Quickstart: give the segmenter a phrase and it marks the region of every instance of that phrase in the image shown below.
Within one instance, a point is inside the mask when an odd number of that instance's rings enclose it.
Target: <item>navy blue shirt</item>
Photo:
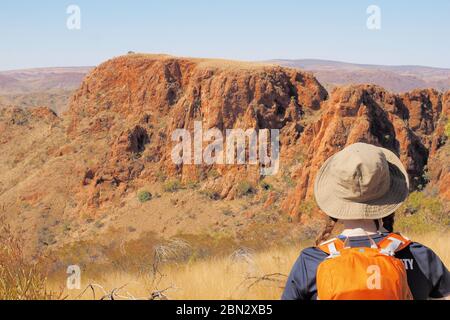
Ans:
[[[396,253],[395,257],[402,260],[406,268],[409,286],[415,300],[423,300],[431,298],[441,298],[450,295],[450,273],[437,255],[430,249],[418,243],[413,242],[410,246]],[[282,300],[317,300],[316,276],[318,265],[329,256],[326,253],[315,247],[311,247],[302,251],[292,270],[287,282],[286,287],[282,296]],[[370,247],[370,242],[367,236],[349,237],[349,243],[351,247]],[[386,233],[370,236],[377,243],[389,234]]]

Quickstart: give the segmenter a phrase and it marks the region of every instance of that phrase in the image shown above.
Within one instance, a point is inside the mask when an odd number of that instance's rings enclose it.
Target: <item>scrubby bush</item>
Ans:
[[[72,230],[72,226],[71,226],[70,222],[67,222],[67,221],[63,223],[62,228],[64,233],[66,233]]]
[[[234,214],[234,213],[231,208],[226,208],[222,209],[222,214],[225,216],[233,216]]]
[[[199,188],[199,183],[195,181],[189,181],[186,183],[186,187],[189,189],[190,189],[194,190]]]
[[[266,181],[264,179],[262,182],[261,180],[260,186],[263,190],[268,191],[273,189],[272,185]]]
[[[296,186],[296,182],[292,178],[289,172],[284,172],[282,178],[284,183],[290,188],[294,188]]]
[[[150,192],[146,191],[140,191],[138,194],[138,200],[142,203],[144,203],[150,201],[152,198],[152,194]]]
[[[94,222],[96,223],[94,224],[96,228],[100,229],[104,227],[105,224],[103,222],[99,221],[96,221],[98,222]]]
[[[23,252],[23,240],[15,237],[7,225],[3,225],[0,234],[0,300],[44,300],[57,299],[61,298],[61,294],[57,294],[48,289],[47,278],[44,272],[43,262],[40,260],[33,262],[26,258]]]
[[[238,184],[237,189],[238,196],[247,196],[251,195],[255,193],[255,190],[252,184],[249,182],[245,180],[243,181],[242,181]]]
[[[298,210],[298,217],[299,217],[303,215],[309,216],[317,209],[317,205],[315,201],[313,200],[303,200],[300,204]]]
[[[38,240],[40,245],[47,246],[53,245],[57,243],[55,236],[47,227],[43,227],[45,228],[40,229],[38,235]]]
[[[165,181],[167,178],[166,172],[165,174],[162,170],[158,170],[160,171],[157,171],[155,175],[156,175],[157,180],[161,182]]]
[[[210,178],[215,179],[219,177],[220,176],[219,172],[215,169],[212,169],[207,173],[207,177]]]
[[[173,193],[178,191],[182,188],[182,184],[181,183],[178,179],[173,179],[175,180],[170,180],[165,183],[163,187],[164,191],[167,192]]]
[[[450,138],[450,120],[448,120],[446,125],[445,128],[445,135],[448,137],[446,138]]]
[[[450,218],[441,200],[437,197],[427,195],[423,192],[413,192],[409,197],[397,214],[396,225],[396,229],[403,232],[414,233],[422,233],[450,227]]]
[[[216,201],[221,199],[220,195],[217,191],[210,189],[205,189],[200,191],[200,194],[206,197],[211,200],[215,200]]]

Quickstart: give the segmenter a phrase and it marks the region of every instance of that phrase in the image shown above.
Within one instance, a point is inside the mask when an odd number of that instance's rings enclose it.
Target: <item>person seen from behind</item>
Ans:
[[[414,242],[399,234],[394,232],[394,213],[407,198],[409,191],[408,175],[399,158],[389,150],[364,143],[356,143],[344,149],[327,160],[320,170],[316,178],[314,189],[316,201],[321,210],[329,216],[330,220],[319,241],[318,246],[303,250],[292,269],[282,296],[283,300],[418,300],[448,298],[450,294],[450,274],[443,262],[432,250],[419,243]],[[338,220],[344,224],[344,231],[334,239],[326,240]]]

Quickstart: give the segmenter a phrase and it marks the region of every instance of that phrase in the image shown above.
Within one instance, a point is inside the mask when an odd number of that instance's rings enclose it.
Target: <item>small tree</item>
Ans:
[[[150,201],[152,198],[152,194],[150,192],[146,191],[140,191],[138,194],[138,198],[141,203],[144,203]]]

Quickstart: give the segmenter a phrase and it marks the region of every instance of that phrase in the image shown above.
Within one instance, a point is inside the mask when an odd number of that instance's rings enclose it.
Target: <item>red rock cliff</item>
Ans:
[[[366,142],[385,147],[399,155],[409,172],[413,188],[419,188],[428,182],[424,176],[432,155],[438,154],[445,143],[444,123],[448,113],[448,93],[444,95],[434,90],[418,90],[400,95],[393,94],[377,86],[361,85],[337,88],[328,100],[327,91],[309,74],[282,67],[230,61],[176,58],[168,56],[131,55],[114,59],[99,66],[85,80],[72,100],[68,115],[71,120],[69,135],[74,136],[106,137],[98,147],[103,153],[95,167],[89,168],[82,183],[89,189],[89,203],[94,206],[124,192],[129,183],[137,179],[155,180],[162,171],[165,176],[179,176],[185,181],[199,181],[213,168],[209,166],[174,165],[169,157],[172,149],[171,134],[176,129],[184,128],[193,131],[194,121],[202,121],[204,129],[216,127],[223,131],[234,128],[249,129],[281,129],[281,162],[287,166],[300,151],[305,161],[291,173],[297,185],[284,202],[283,209],[294,215],[299,215],[299,207],[304,200],[311,198],[315,174],[326,159],[347,145],[357,142]],[[257,166],[217,166],[219,177],[207,182],[209,187],[215,189],[222,198],[233,198],[236,193],[236,182],[243,179],[257,181],[261,178]],[[435,163],[432,172],[437,181],[447,181],[449,168],[438,170]]]

